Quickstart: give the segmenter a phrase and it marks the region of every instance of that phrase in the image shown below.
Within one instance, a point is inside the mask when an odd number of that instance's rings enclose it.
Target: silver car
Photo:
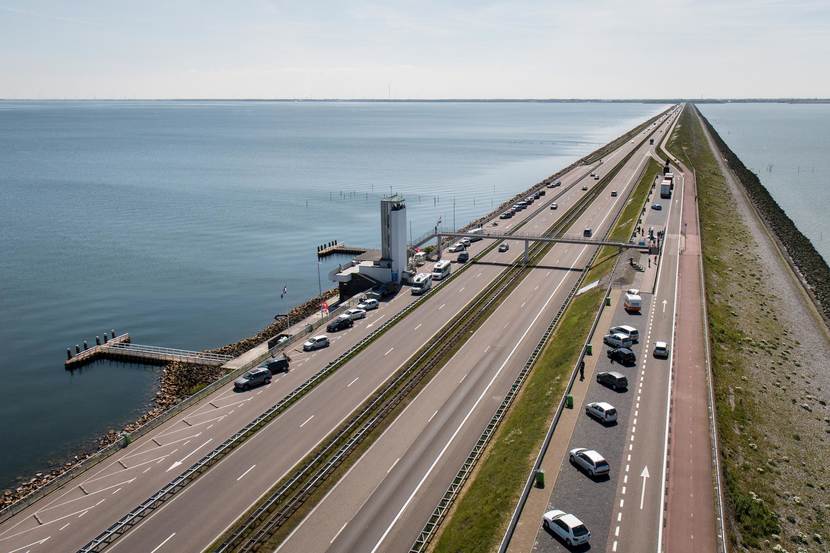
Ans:
[[[366,311],[378,309],[380,303],[375,299],[367,298],[360,302],[357,306],[357,308]]]
[[[313,337],[306,341],[303,345],[303,351],[312,351],[330,346],[329,338],[325,335],[319,335]]]
[[[608,424],[613,423],[617,421],[617,412],[613,405],[606,402],[592,402],[586,405],[586,414],[594,418],[603,423]]]
[[[347,310],[344,314],[348,316],[353,320],[362,319],[366,317],[366,312],[364,309],[356,308],[352,308]]]
[[[583,448],[576,448],[571,450],[569,455],[570,461],[574,465],[585,472],[590,476],[604,476],[610,474],[610,466],[603,456],[594,450]]]

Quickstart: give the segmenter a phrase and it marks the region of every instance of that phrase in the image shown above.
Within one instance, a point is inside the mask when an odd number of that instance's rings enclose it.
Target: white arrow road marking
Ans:
[[[667,301],[665,298],[662,302],[663,308],[662,310],[664,314],[665,313],[667,302]]]
[[[640,510],[642,510],[644,506],[644,499],[647,480],[650,476],[647,465],[644,468],[640,475],[643,479],[643,483],[642,487],[640,505]]]
[[[15,553],[22,550],[29,548],[33,546],[42,544],[49,540],[52,536],[49,536],[45,538],[27,545],[21,547],[10,551],[7,553]]]
[[[179,460],[175,462],[168,468],[166,472],[168,472],[176,468],[181,465],[184,461],[186,459],[197,452],[200,449],[209,443],[214,440],[211,437],[202,444],[186,455]]]

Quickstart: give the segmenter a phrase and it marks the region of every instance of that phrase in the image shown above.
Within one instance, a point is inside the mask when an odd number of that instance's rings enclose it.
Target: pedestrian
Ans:
[[[648,268],[652,267],[651,266],[651,259],[649,256],[648,261]]]
[[[584,360],[582,360],[579,367],[580,379],[581,382],[584,381],[584,374],[585,364]]]

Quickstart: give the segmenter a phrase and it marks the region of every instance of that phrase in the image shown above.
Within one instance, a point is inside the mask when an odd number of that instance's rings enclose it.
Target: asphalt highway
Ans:
[[[442,286],[419,307],[252,438],[109,548],[124,551],[199,551],[205,547],[321,441],[365,399],[503,270],[505,264],[522,254],[518,247],[504,253],[493,251],[457,278]],[[414,299],[404,291],[343,333],[331,334],[332,346],[314,353],[292,352],[292,372],[275,379],[270,386],[238,394],[228,385],[126,448],[0,525],[0,551],[72,551],[81,547],[255,417],[275,403]],[[582,195],[581,186],[567,187],[582,180],[593,168],[579,166],[562,178],[562,188],[548,189],[546,196],[512,219],[499,222],[499,232],[507,231],[528,216],[543,202],[549,202],[563,189],[558,210],[542,209],[523,230],[527,232],[542,232]],[[605,158],[600,173],[627,154],[635,144],[627,143]],[[472,244],[471,255],[475,255],[488,245],[486,240]],[[552,273],[565,262],[565,247],[561,258],[547,269]],[[594,179],[583,180],[591,187]]]
[[[522,367],[552,318],[562,305],[592,253],[593,247],[574,244],[557,244],[497,310],[407,407],[281,546],[280,551],[405,551],[409,548]],[[635,177],[646,162],[652,148],[646,144],[627,163],[602,194],[573,225],[571,233],[590,225],[598,236],[612,224],[614,215],[636,183]],[[618,190],[619,197],[611,197],[610,190]]]

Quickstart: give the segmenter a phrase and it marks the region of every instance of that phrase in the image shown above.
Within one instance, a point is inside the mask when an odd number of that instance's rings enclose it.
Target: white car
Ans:
[[[547,511],[543,516],[543,523],[544,527],[562,539],[565,543],[571,547],[584,544],[590,540],[591,534],[583,523],[575,516],[560,510]]]
[[[363,309],[357,308],[353,308],[347,310],[344,314],[353,320],[362,319],[366,317],[366,311]]]
[[[633,345],[633,341],[627,336],[621,333],[614,333],[603,336],[603,343],[613,348],[629,348]]]
[[[450,246],[447,250],[449,252],[453,253],[460,252],[466,250],[465,245],[460,242],[456,242],[456,243]]]
[[[303,343],[303,351],[312,351],[330,346],[329,338],[325,335],[319,335],[311,338]]]
[[[666,359],[669,357],[669,348],[667,343],[663,341],[655,341],[655,346],[653,354],[655,358],[659,358]]]
[[[610,424],[617,421],[617,412],[613,405],[606,402],[592,402],[586,405],[586,414],[605,424]]]
[[[556,210],[558,208],[558,204],[554,202],[554,203],[551,204],[550,207],[551,210]]]
[[[583,185],[582,187],[582,191],[586,191],[588,190],[588,186],[587,185]]]
[[[608,475],[610,472],[610,466],[603,456],[596,451],[585,448],[576,448],[571,450],[569,456],[571,463],[592,477]]]
[[[465,248],[470,246],[471,242],[470,238],[465,238],[467,237],[463,238],[459,241]]]
[[[378,309],[380,303],[375,299],[367,298],[360,302],[357,306],[357,308],[366,311]]]

